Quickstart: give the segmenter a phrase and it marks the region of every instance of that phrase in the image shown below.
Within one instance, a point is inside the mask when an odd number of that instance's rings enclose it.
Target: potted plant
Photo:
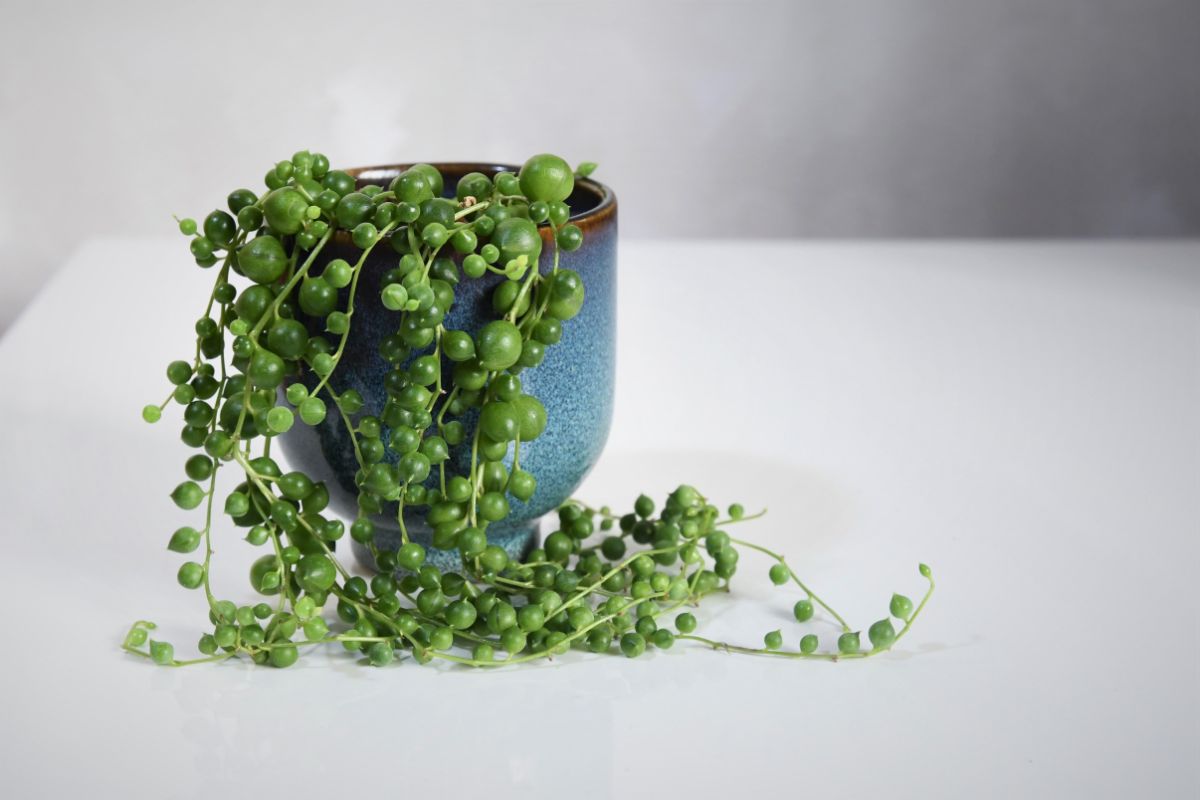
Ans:
[[[177,506],[204,518],[173,533],[167,547],[189,557],[178,570],[178,583],[205,594],[212,628],[199,638],[200,658],[177,660],[172,645],[149,638],[153,623],[134,623],[123,648],[165,666],[243,657],[282,668],[295,662],[305,644],[337,643],[381,667],[407,651],[418,661],[444,660],[477,667],[522,663],[578,649],[636,656],[682,639],[732,651],[811,659],[862,658],[888,649],[907,632],[933,591],[932,577],[919,605],[898,594],[864,638],[805,585],[779,554],[729,534],[727,528],[753,518],[736,503],[723,512],[692,486],[679,486],[660,507],[644,494],[624,515],[566,499],[601,452],[612,409],[616,204],[613,192],[589,178],[593,164],[573,168],[554,154],[534,155],[517,170],[482,164],[422,164],[334,171],[325,156],[302,151],[268,171],[265,191],[236,190],[201,222],[179,220],[197,266],[216,269],[213,289],[195,328],[195,353],[168,366],[169,396],[142,412],[153,423],[171,403],[182,407],[186,478],[170,495]],[[767,632],[762,647],[741,647],[699,636],[690,606],[730,584],[743,547],[773,558],[769,576],[775,584],[795,583],[805,594],[792,609],[798,623],[826,613],[842,627],[835,645],[823,647],[813,632],[785,650],[781,631]],[[239,604],[218,594],[209,572],[221,512],[262,553],[249,578],[261,601]],[[347,538],[374,575],[353,575],[337,552]],[[555,507],[559,526],[537,546],[532,523]],[[287,471],[271,455],[276,438],[294,468]],[[233,487],[217,485],[222,472],[234,472]]]

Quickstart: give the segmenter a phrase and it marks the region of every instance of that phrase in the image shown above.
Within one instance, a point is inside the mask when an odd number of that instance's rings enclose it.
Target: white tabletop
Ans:
[[[544,797],[844,797],[1195,797],[1200,789],[1200,589],[1200,244],[985,244],[624,243],[621,250],[617,410],[607,454],[580,494],[597,503],[630,504],[638,492],[692,482],[715,500],[771,509],[741,532],[783,550],[817,591],[862,627],[883,615],[892,590],[919,595],[918,560],[931,563],[940,584],[926,615],[894,652],[858,663],[807,663],[730,655],[682,645],[636,660],[574,653],[533,667],[482,673],[445,665],[363,668],[345,653],[314,654],[286,672],[237,663],[167,670],[121,653],[117,646],[132,619],[152,619],[188,653],[204,618],[203,598],[174,584],[179,557],[164,548],[180,517],[167,498],[186,457],[173,426],[142,424],[139,408],[163,394],[163,366],[189,347],[189,332],[210,275],[193,269],[183,241],[103,240],[79,250],[0,343],[0,528],[7,627],[0,656],[0,794],[10,797],[315,797],[333,792]],[[799,627],[787,621],[796,592],[769,587],[767,561],[745,554],[732,597],[704,604],[701,631],[750,644],[780,626],[794,647]],[[214,578],[242,587],[252,550],[227,530]]]

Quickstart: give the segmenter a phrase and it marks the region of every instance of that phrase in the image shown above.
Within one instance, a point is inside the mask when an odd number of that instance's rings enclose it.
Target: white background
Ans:
[[[1200,551],[1200,252],[1195,244],[798,244],[793,237],[1186,236],[1200,232],[1199,6],[1185,0],[744,0],[740,2],[215,2],[0,3],[0,330],[0,500],[0,573],[8,625],[0,641],[0,795],[18,797],[325,796],[335,792],[571,796],[1187,797],[1200,795],[1200,608],[1194,574]],[[484,674],[404,663],[374,671],[339,653],[315,654],[285,673],[238,664],[181,671],[154,669],[114,649],[132,619],[151,617],[185,654],[198,631],[201,599],[178,588],[165,540],[182,521],[165,494],[179,478],[183,452],[171,427],[141,424],[137,409],[163,394],[162,366],[184,348],[204,275],[190,265],[169,214],[199,216],[300,147],[325,150],[338,165],[421,159],[518,159],[542,149],[596,162],[621,199],[620,337],[616,417],[607,453],[580,494],[617,505],[688,480],[721,501],[771,509],[743,532],[785,552],[820,593],[862,627],[882,615],[892,590],[919,595],[918,560],[932,563],[940,585],[926,616],[895,652],[859,664],[808,664],[726,656],[682,646],[638,661],[573,655],[530,669]],[[747,556],[729,601],[715,600],[700,614],[707,633],[751,644],[778,626],[794,646],[793,593],[767,586],[766,562]],[[232,539],[221,545],[218,580],[242,587],[252,549]]]
[[[496,0],[346,2],[210,0],[204,3],[124,0],[103,3],[0,0],[0,330],[79,242],[94,235],[164,235],[174,214],[200,219],[235,187],[259,181],[269,165],[301,148],[323,150],[339,166],[415,160],[519,159],[546,150],[601,163],[599,177],[617,189],[626,237],[1101,236],[1200,234],[1200,80],[1200,5],[1190,0],[743,0],[732,2],[673,0]]]

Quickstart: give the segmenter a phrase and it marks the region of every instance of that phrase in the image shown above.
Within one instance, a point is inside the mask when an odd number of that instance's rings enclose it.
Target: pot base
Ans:
[[[489,545],[497,545],[503,548],[511,561],[522,560],[535,548],[539,519],[534,519],[510,525],[494,523],[487,527],[487,537]],[[409,540],[424,546],[426,553],[425,563],[436,567],[442,572],[457,572],[462,570],[461,555],[457,549],[444,550],[432,548],[429,532],[410,530]],[[398,529],[377,529],[374,538],[377,550],[398,550],[402,540]],[[375,573],[379,571],[371,552],[365,545],[351,540],[351,549],[358,564],[365,570]],[[397,576],[407,574],[407,570],[397,569]]]

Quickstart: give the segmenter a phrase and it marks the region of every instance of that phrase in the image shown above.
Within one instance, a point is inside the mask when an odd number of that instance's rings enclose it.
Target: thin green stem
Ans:
[[[297,283],[305,276],[319,254],[333,235],[334,227],[331,227],[316,243],[300,269],[295,271],[276,297],[270,308],[266,311],[250,331],[249,337],[252,341],[257,342],[258,336],[269,320],[275,317],[282,302],[290,296]]]
[[[804,583],[786,562],[783,556],[765,547],[743,540],[730,537],[730,542],[761,552],[773,558],[785,567],[793,581],[806,593],[808,597],[834,617],[842,627],[843,631],[850,631],[851,627],[840,615],[819,597]]]
[[[374,243],[364,249],[353,269],[353,276],[350,283],[346,314],[348,320],[353,318],[358,282],[367,259],[374,248],[396,224],[392,223],[384,227],[380,232]],[[340,362],[349,336],[350,328],[348,323],[346,330],[341,334],[339,343],[332,357],[333,367],[327,375],[323,376],[311,394],[316,394],[325,386]]]
[[[807,654],[797,651],[772,650],[765,648],[751,648],[727,643],[692,634],[681,634],[676,634],[676,639],[695,641],[705,644],[715,650],[722,650],[726,652],[753,655],[764,655],[782,658],[836,661],[847,659],[864,658],[875,653],[875,651],[844,654],[832,653],[815,653]]]
[[[349,416],[343,407],[341,399],[341,395],[334,391],[328,384],[322,387],[337,409],[350,438],[356,461],[360,468],[365,468],[366,464],[362,456],[359,441]]]
[[[218,475],[221,462],[215,460],[209,483],[206,501],[205,524],[203,533],[205,549],[205,553],[203,565],[203,586],[210,609],[216,610],[216,600],[211,590],[210,577],[210,565],[213,552],[211,540],[212,518],[212,512]]]
[[[244,454],[235,448],[233,452],[235,458],[242,467],[247,476],[267,501],[273,502],[277,499],[272,491],[262,480],[260,475],[252,467]],[[301,516],[297,516],[298,523],[308,531],[330,559],[337,571],[346,579],[350,578],[350,573],[334,555],[320,534]]]
[[[891,646],[893,646],[907,633],[923,610],[934,592],[935,587],[935,583],[931,572],[927,577],[929,585],[924,595],[914,611],[905,622],[893,641]]]
[[[491,203],[490,201],[481,201],[456,211],[454,217],[456,221],[464,218],[470,215],[487,209]]]

